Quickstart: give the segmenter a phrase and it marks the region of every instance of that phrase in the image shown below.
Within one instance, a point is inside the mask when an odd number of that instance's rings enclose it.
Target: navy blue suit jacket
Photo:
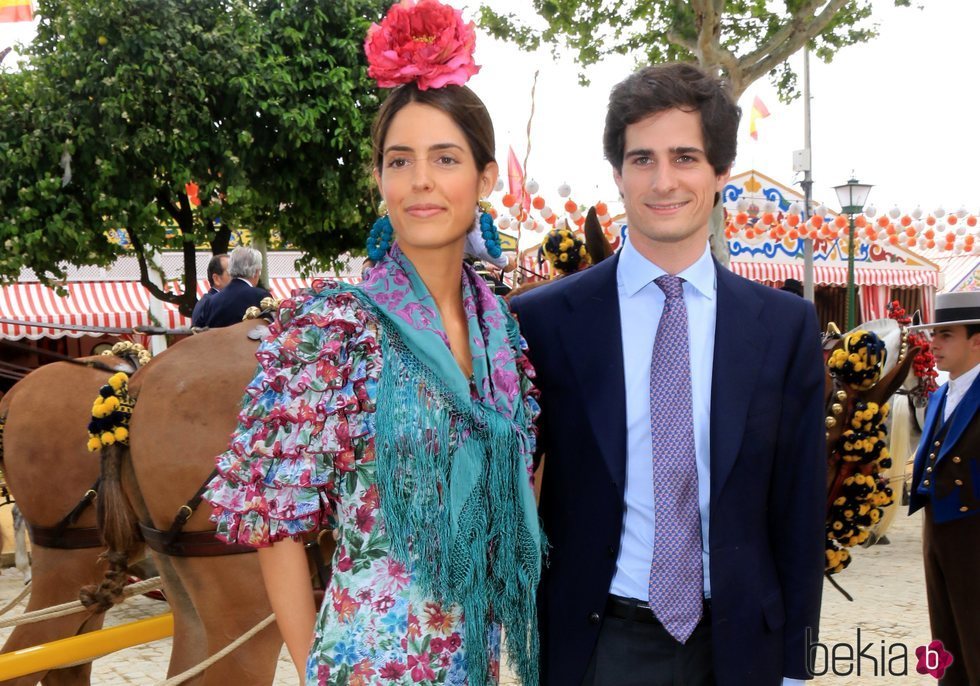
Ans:
[[[211,298],[219,292],[216,288],[212,287],[209,291],[200,298],[193,309],[191,319],[192,323],[192,327],[204,327],[203,323],[206,318]]]
[[[806,678],[806,628],[816,641],[824,567],[826,460],[823,409],[824,368],[814,307],[797,296],[756,284],[716,266],[718,291],[711,406],[710,574],[714,665],[718,686],[777,686],[783,676]],[[616,271],[618,256],[579,273],[519,296],[512,303],[528,345],[541,393],[540,445],[545,457],[539,510],[551,548],[538,593],[543,685],[568,686],[580,684],[595,645],[620,546],[623,520],[627,453],[626,403]]]
[[[948,383],[942,386],[930,396],[921,442],[914,463],[909,506],[909,515],[931,502],[933,521],[938,524],[978,514],[980,498],[980,426],[975,420],[980,409],[980,376],[971,385],[951,416],[949,428],[936,455],[929,497],[918,494],[928,457],[935,450],[931,440],[942,422],[939,412],[948,391]]]
[[[215,295],[209,298],[201,323],[203,327],[215,328],[233,325],[241,321],[247,309],[253,306],[258,307],[264,298],[270,297],[270,293],[265,289],[258,287],[254,287],[240,278],[235,278],[227,286]]]

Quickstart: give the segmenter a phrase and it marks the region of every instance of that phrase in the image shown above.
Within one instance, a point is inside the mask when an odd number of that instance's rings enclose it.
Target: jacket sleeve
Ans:
[[[824,417],[824,388],[825,370],[816,314],[811,304],[806,303],[794,328],[795,336],[787,342],[792,351],[783,386],[782,406],[769,500],[769,528],[785,607],[784,644],[784,677],[807,679],[807,636],[814,642],[817,638],[823,580],[827,477]]]

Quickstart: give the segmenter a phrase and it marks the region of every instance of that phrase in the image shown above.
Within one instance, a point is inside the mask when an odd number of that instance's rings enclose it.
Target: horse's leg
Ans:
[[[15,566],[17,570],[24,574],[26,581],[31,578],[32,571],[30,565],[30,556],[27,550],[27,541],[26,524],[18,506],[16,504],[12,506],[12,515],[15,545]]]
[[[272,611],[264,592],[256,554],[243,554],[204,558],[173,558],[174,563],[189,594],[203,621],[207,637],[208,655],[214,654],[235,640],[267,617]],[[283,640],[274,622],[236,650],[210,667],[201,679],[188,681],[186,686],[226,686],[231,683],[247,683],[251,686],[267,686],[273,681]]]
[[[35,571],[26,612],[30,612],[66,602],[78,600],[78,590],[81,586],[99,581],[104,572],[104,564],[97,561],[98,549],[60,550],[34,545],[33,552]],[[92,615],[87,611],[40,622],[16,626],[0,652],[9,652],[76,635],[84,628],[90,630],[101,628],[105,614]],[[58,672],[66,672],[65,678],[71,680],[59,681],[60,676],[51,672],[45,678],[45,683],[63,685],[88,684],[89,667],[81,666]],[[38,683],[41,673],[30,675],[6,682],[4,686],[26,686]]]

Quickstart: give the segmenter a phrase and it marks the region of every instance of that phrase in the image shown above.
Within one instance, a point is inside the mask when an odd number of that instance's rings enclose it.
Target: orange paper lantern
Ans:
[[[744,225],[748,223],[748,215],[744,212],[739,212],[735,217],[735,222],[740,225]]]
[[[573,200],[569,199],[564,206],[566,212],[570,213],[576,211],[578,208],[577,204]]]
[[[537,196],[532,200],[532,205],[535,209],[539,210],[543,209],[545,205],[545,201],[543,197]]]
[[[896,235],[893,235],[889,236],[889,243],[892,245],[898,245],[899,241],[898,236]]]
[[[838,228],[844,228],[848,225],[846,217],[842,215],[838,215],[834,220],[834,225]]]
[[[509,208],[513,206],[516,202],[515,196],[507,192],[502,198],[502,203],[505,207]]]
[[[601,216],[602,215],[606,215],[608,211],[607,205],[603,202],[598,202],[595,206],[596,213]]]

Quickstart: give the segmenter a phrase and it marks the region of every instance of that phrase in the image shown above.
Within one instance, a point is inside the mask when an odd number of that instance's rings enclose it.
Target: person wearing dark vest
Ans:
[[[222,290],[211,298],[201,325],[210,328],[229,326],[241,321],[249,307],[259,307],[262,300],[271,296],[268,290],[257,286],[262,271],[262,257],[260,252],[252,248],[238,247],[233,250],[230,256],[228,271],[231,277],[230,283]]]
[[[207,267],[208,282],[210,287],[209,291],[197,301],[192,313],[192,327],[201,327],[206,315],[207,309],[210,303],[210,298],[218,293],[232,280],[228,270],[229,257],[226,253],[212,256]]]
[[[980,292],[939,294],[936,299],[936,323],[911,328],[932,330],[932,349],[939,369],[949,373],[949,381],[934,392],[929,401],[922,437],[914,464],[909,507],[910,514],[923,510],[923,557],[932,637],[941,641],[953,658],[940,683],[944,686],[980,686],[980,420]]]

